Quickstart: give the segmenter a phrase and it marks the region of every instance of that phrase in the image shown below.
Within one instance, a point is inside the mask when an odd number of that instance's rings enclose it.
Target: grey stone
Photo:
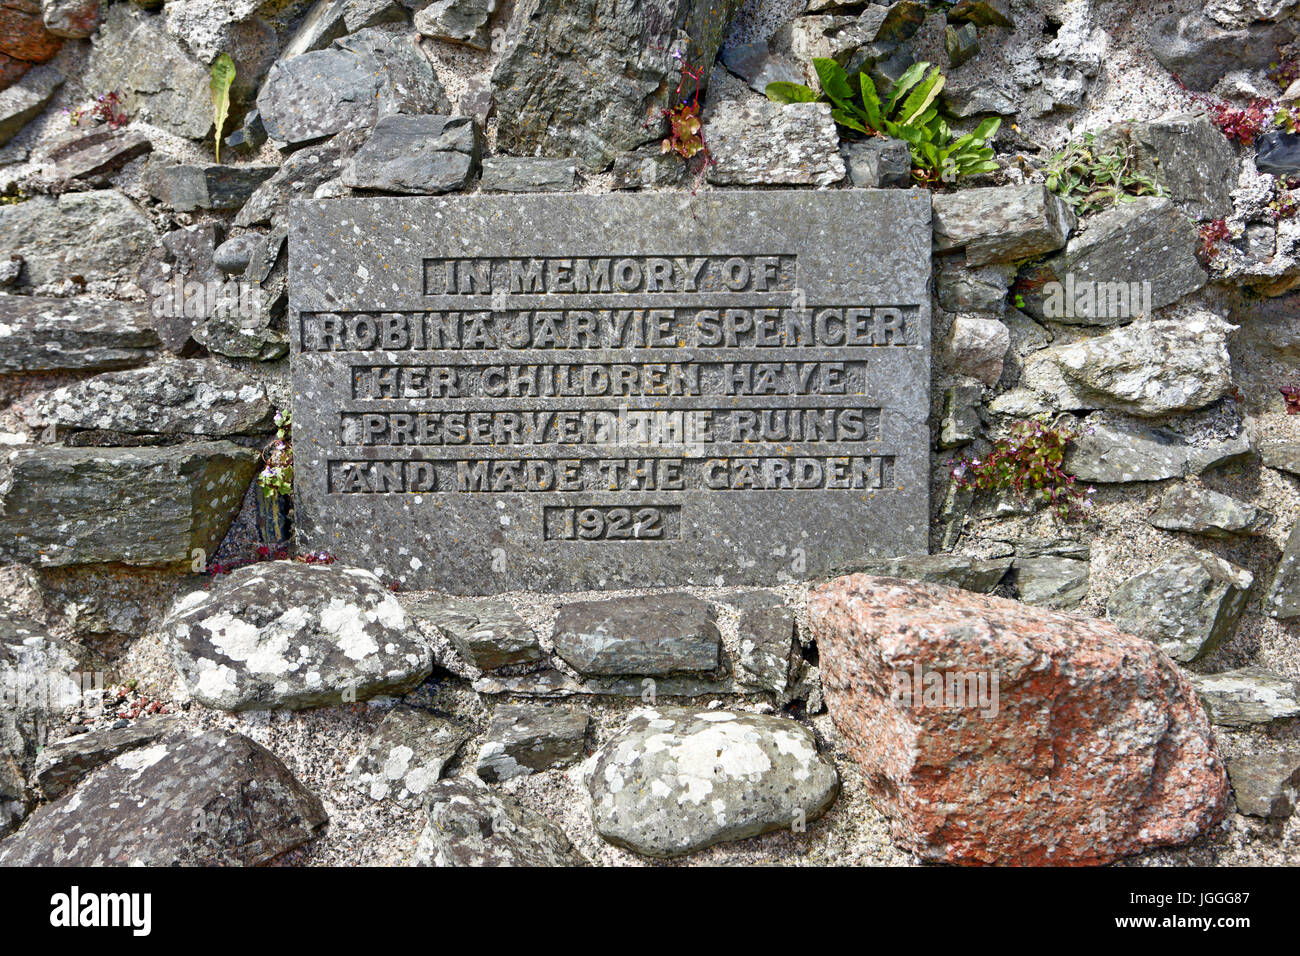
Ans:
[[[1251,666],[1213,674],[1188,674],[1189,678],[1212,722],[1217,725],[1238,728],[1268,725],[1300,716],[1300,682],[1260,667]]]
[[[1264,613],[1284,621],[1300,617],[1300,521],[1297,521],[1290,533],[1278,562],[1276,571],[1264,602]]]
[[[488,782],[499,782],[557,767],[569,766],[583,756],[590,718],[587,714],[574,709],[533,704],[499,704],[493,711],[486,737],[478,756],[476,771],[481,779]]]
[[[779,606],[742,607],[739,615],[737,638],[739,651],[736,663],[737,679],[772,691],[779,695],[785,695],[791,688],[798,661],[794,614],[789,608]]]
[[[0,92],[0,147],[7,143],[44,109],[65,79],[63,73],[47,63],[27,71],[17,82]]]
[[[154,357],[160,345],[158,336],[150,324],[148,307],[142,304],[84,299],[43,298],[28,296],[1,296],[0,304],[0,373],[76,370],[92,371],[128,368],[146,363]]]
[[[1204,114],[1180,113],[1160,117],[1152,121],[1120,124],[1105,131],[1098,137],[1102,145],[1118,142],[1131,145],[1135,172],[1152,178],[1167,191],[1172,201],[1193,220],[1221,218],[1231,214],[1233,209],[1231,190],[1236,181],[1238,164],[1230,143]]]
[[[305,148],[290,155],[277,172],[264,182],[243,205],[235,219],[235,225],[242,227],[269,225],[279,228],[285,224],[290,202],[294,199],[311,199],[317,189],[341,176],[344,164],[364,142],[364,131],[358,130],[343,133],[318,146]]]
[[[207,706],[222,710],[299,709],[410,691],[432,672],[433,650],[394,596],[369,570],[278,561],[245,566],[218,578],[211,590],[194,591],[175,602],[163,626],[164,640],[177,669],[194,698]]]
[[[716,185],[807,185],[824,186],[841,181],[845,175],[845,164],[838,151],[838,134],[830,113],[831,105],[820,103],[797,103],[785,105],[756,99],[743,102],[728,100],[709,106],[704,113],[704,135],[713,164],[708,167],[707,179]]]
[[[1220,26],[1199,11],[1185,14],[1173,13],[1155,23],[1148,36],[1152,53],[1159,62],[1191,90],[1209,90],[1230,71],[1263,69],[1276,59],[1278,48],[1292,41],[1296,34],[1295,24],[1289,20],[1272,23],[1257,23],[1232,29]]]
[[[1020,600],[1026,604],[1061,609],[1077,606],[1087,595],[1089,586],[1089,561],[1064,557],[1044,556],[1040,557],[1016,557],[1012,564],[1012,579],[1017,588]]]
[[[572,845],[563,831],[541,815],[527,809],[511,796],[494,791],[476,777],[463,777],[441,781],[432,788],[427,806],[428,822],[421,834],[413,856],[413,865],[427,867],[536,867],[585,866],[589,863]]]
[[[618,154],[659,137],[660,113],[677,99],[681,67],[672,52],[679,49],[687,68],[700,70],[705,85],[728,25],[742,0],[663,0],[654,5],[598,3],[594,0],[521,0],[516,7],[506,44],[493,76],[499,122],[498,149],[507,154],[574,157],[586,170],[605,168]],[[682,95],[692,94],[689,80]]]
[[[949,78],[940,94],[939,100],[945,110],[955,118],[962,119],[985,114],[1013,116],[1022,108],[1015,91],[1001,88],[994,79],[982,79],[963,82],[960,78]]]
[[[1294,813],[1300,791],[1300,751],[1293,749],[1283,751],[1259,754],[1244,754],[1229,758],[1226,763],[1238,810],[1242,814],[1278,821],[1285,820]]]
[[[1177,553],[1119,585],[1107,601],[1107,616],[1122,629],[1154,641],[1175,661],[1188,663],[1211,654],[1235,633],[1254,578],[1249,572],[1211,554],[1191,550]]]
[[[348,783],[375,801],[390,800],[409,811],[419,809],[449,763],[473,734],[472,728],[463,722],[429,711],[399,703],[392,708],[368,740],[365,751],[353,761],[348,770]]]
[[[653,194],[361,198],[295,204],[290,245],[297,490],[294,516],[299,547],[324,549],[411,589],[471,594],[517,589],[570,591],[624,587],[769,584],[797,575],[816,576],[850,559],[914,552],[927,548],[929,463],[929,193],[921,190],[700,192],[685,211]],[[455,394],[440,393],[436,422],[415,392],[393,392],[407,373],[383,370],[428,362],[427,348],[444,324],[454,338]],[[645,447],[676,443],[665,408],[708,409],[709,436],[682,435],[690,449]],[[712,313],[743,301],[789,312],[759,313],[770,329],[742,329],[747,312],[728,312],[735,336]],[[504,360],[499,343],[525,345],[507,358],[538,385],[500,385],[488,367]],[[389,432],[392,413],[422,417],[420,444]],[[590,430],[625,408],[628,427],[610,441]],[[560,315],[536,314],[524,290],[546,289]],[[776,345],[786,324],[787,352],[752,351],[761,341]],[[669,363],[644,381],[639,362]],[[470,441],[455,438],[460,420],[478,430]],[[517,273],[536,268],[539,287]],[[430,222],[457,223],[454,230],[429,229]],[[577,345],[557,356],[554,344]]]
[[[686,181],[687,165],[676,153],[663,153],[658,146],[648,146],[619,156],[614,162],[611,171],[613,189],[636,189],[649,186],[680,186]]]
[[[945,346],[952,370],[958,374],[973,377],[989,387],[995,385],[1003,375],[1005,357],[1010,347],[1010,330],[996,318],[960,315],[953,322]]]
[[[967,266],[975,266],[1012,261],[1060,249],[1077,221],[1066,204],[1042,185],[979,187],[934,196],[934,241],[936,251],[965,250]]]
[[[793,62],[803,70],[803,82],[820,92],[820,82],[811,62],[817,58],[830,58],[845,66],[864,43],[873,37],[883,18],[883,8],[874,10],[874,5],[862,14],[873,13],[873,18],[868,24],[860,25],[857,17],[842,15],[798,16],[787,21],[771,36],[770,45],[773,52]]]
[[[1150,519],[1152,526],[1166,530],[1185,531],[1218,538],[1225,538],[1235,535],[1256,535],[1273,524],[1274,516],[1267,511],[1204,487],[1178,486],[1165,491]]]
[[[721,638],[709,604],[683,592],[596,601],[575,602],[561,606],[555,621],[553,637],[555,652],[581,674],[594,676],[663,675],[681,672],[712,672],[720,664]]]
[[[473,681],[472,689],[480,695],[559,699],[577,696],[643,698],[651,690],[658,697],[677,698],[693,698],[705,696],[760,694],[760,690],[749,684],[732,679],[690,674],[654,677],[604,677],[574,678],[555,668],[547,667],[526,674],[511,676],[488,674]]]
[[[166,206],[178,212],[205,210],[231,211],[239,209],[260,186],[280,169],[275,165],[202,165],[178,164],[151,170],[145,181],[150,194]]]
[[[228,153],[244,156],[256,154],[267,141],[268,135],[259,110],[253,109],[246,112],[238,127],[223,138],[223,144]]]
[[[917,554],[892,559],[860,569],[886,576],[946,585],[980,593],[992,592],[1003,580],[1012,566],[1011,558],[995,558],[983,559],[957,554]]]
[[[497,7],[497,0],[435,0],[417,13],[414,18],[414,26],[422,35],[460,43],[481,50],[489,50],[491,38],[488,29],[491,18]]]
[[[130,114],[176,135],[192,139],[206,139],[212,131],[213,114],[209,88],[209,69],[188,53],[177,40],[162,28],[160,19],[133,9],[128,4],[116,3],[108,7],[103,24],[97,33],[82,80],[84,88],[91,90],[120,90],[128,93],[126,108]]]
[[[92,731],[63,739],[47,746],[38,755],[31,784],[48,801],[55,800],[93,771],[125,752],[152,744],[178,728],[177,719],[168,717],[153,717],[124,728]]]
[[[967,22],[958,27],[953,27],[950,22],[945,28],[945,48],[951,68],[957,68],[979,54],[981,50],[976,24]]]
[[[178,356],[190,356],[198,351],[197,332],[221,304],[220,290],[228,292],[226,307],[239,311],[238,289],[222,286],[224,277],[213,261],[221,233],[216,223],[201,223],[166,232],[146,257],[138,273],[137,282],[151,297],[150,316],[164,347]],[[195,283],[202,283],[202,296],[190,294],[196,290]]]
[[[290,21],[300,13],[308,0],[265,0],[239,3],[221,2],[215,3],[210,0],[168,0],[161,15],[168,32],[179,39],[202,63],[210,65],[223,53],[230,57],[235,67],[235,74],[230,93],[232,102],[237,106],[251,102],[276,56]]]
[[[8,259],[0,259],[0,287],[8,288],[16,285],[21,275],[24,261],[20,255],[11,253]]]
[[[1300,442],[1274,441],[1261,442],[1259,448],[1260,457],[1265,466],[1295,475],[1300,476]]]
[[[196,549],[206,555],[214,553],[237,511],[259,461],[257,451],[226,442],[207,442],[168,447],[93,449],[17,446],[4,453],[0,466],[0,557],[45,567],[110,563],[149,567],[184,567],[194,560]]]
[[[839,790],[838,774],[832,764],[818,753],[816,741],[806,727],[791,719],[718,710],[667,708],[641,711],[598,752],[588,781],[594,828],[604,840],[651,857],[676,857],[722,842],[742,839],[816,819],[832,804]]]
[[[406,7],[398,0],[317,0],[280,53],[279,59],[286,60],[301,54],[322,49],[351,32],[388,23],[404,23],[407,19]]]
[[[1118,204],[1088,219],[1086,231],[1070,240],[1064,252],[1051,258],[1031,274],[1037,288],[1025,294],[1025,309],[1036,317],[1069,324],[1114,325],[1132,318],[1132,308],[1053,308],[1049,314],[1051,291],[1063,289],[1129,290],[1148,288],[1150,309],[1159,309],[1206,285],[1207,275],[1194,254],[1199,242],[1195,227],[1166,197],[1139,197],[1131,202]]]
[[[961,0],[949,8],[946,15],[950,22],[967,22],[980,27],[995,27],[1014,28],[1015,22],[1009,0]]]
[[[1140,481],[1155,481],[1201,473],[1215,467],[1242,459],[1250,453],[1249,438],[1244,432],[1235,439],[1213,442],[1203,446],[1192,445],[1175,433],[1163,428],[1147,428],[1096,423],[1077,436],[1067,449],[1064,464],[1065,471],[1083,481],[1106,483],[1120,483]]]
[[[335,41],[329,49],[310,52],[277,62],[269,71],[256,103],[270,138],[293,146],[330,136],[350,126],[371,127],[379,118],[392,114],[450,113],[450,104],[430,64],[418,47],[401,37],[372,27]]]
[[[0,866],[249,866],[264,863],[318,836],[328,818],[318,798],[306,789],[274,755],[243,735],[214,730],[190,736],[182,731],[152,745],[122,753],[75,789],[35,812],[23,830],[0,846]]]
[[[478,76],[467,80],[459,102],[459,113],[463,115],[472,116],[478,123],[481,128],[485,127],[494,105],[494,94],[489,78]]]
[[[938,273],[936,279],[936,292],[941,308],[951,312],[982,312],[1001,313],[1004,309],[1008,289],[1014,277],[1014,269],[1010,266],[995,266],[973,270],[949,262]]]
[[[860,188],[874,188],[896,186],[905,187],[911,184],[912,159],[910,149],[906,141],[889,137],[872,137],[865,140],[845,143],[840,146],[853,186]]]
[[[108,4],[99,0],[42,0],[41,5],[42,19],[46,29],[56,36],[74,39],[81,39],[91,36],[102,19],[100,9]]]
[[[416,597],[407,602],[408,611],[422,624],[436,627],[466,662],[481,670],[495,670],[505,666],[538,662],[543,656],[536,633],[506,602],[498,600],[480,601],[447,599],[433,596],[426,598]]]
[[[728,70],[745,81],[755,92],[764,93],[768,84],[774,82],[785,82],[804,83],[804,72],[785,56],[773,52],[766,40],[729,46],[724,46],[720,54],[721,61]]]
[[[484,159],[482,165],[481,188],[486,192],[504,192],[523,193],[532,192],[571,191],[575,185],[576,163],[567,159],[511,157],[501,156]]]
[[[343,167],[342,182],[348,187],[409,194],[434,194],[462,189],[476,170],[479,159],[479,140],[476,124],[472,118],[423,115],[413,116],[393,114],[380,118],[366,142]]]
[[[29,426],[39,429],[53,424],[60,433],[69,430],[91,430],[135,434],[216,437],[266,433],[271,430],[272,407],[264,386],[243,373],[208,360],[188,360],[155,364],[139,369],[111,372],[44,392],[34,400],[26,417]]]
[[[0,207],[0,253],[20,252],[25,261],[28,283],[40,287],[78,274],[88,281],[116,278],[134,273],[156,239],[152,223],[132,201],[116,190],[99,190],[91,192],[65,194],[56,198],[37,195],[19,204]]]
[[[213,250],[212,263],[225,275],[242,275],[248,268],[251,263],[259,245],[265,245],[265,238],[257,233],[247,233],[227,240]]]
[[[141,133],[101,128],[93,131],[73,133],[59,139],[41,149],[37,157],[45,166],[50,181],[62,192],[78,181],[93,185],[104,185],[108,176],[129,162],[152,151],[152,142]]]

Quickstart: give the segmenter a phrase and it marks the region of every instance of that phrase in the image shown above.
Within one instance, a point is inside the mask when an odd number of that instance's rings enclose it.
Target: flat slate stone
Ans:
[[[64,74],[52,65],[42,65],[30,70],[16,83],[0,92],[0,147],[8,142],[32,119],[38,116],[64,81]]]
[[[196,550],[212,555],[234,517],[260,460],[257,450],[224,441],[149,448],[81,448],[17,446],[0,455],[0,557],[44,567],[108,563],[152,567],[189,566]]]
[[[582,675],[608,676],[631,675],[664,675],[682,672],[710,672],[716,670],[720,662],[721,637],[710,604],[690,595],[677,593],[574,603],[562,606],[556,618],[553,639],[556,653]]]
[[[980,187],[936,195],[934,202],[934,241],[937,252],[964,249],[968,267],[1011,261],[1060,249],[1077,222],[1074,214],[1061,199],[1041,185],[1018,186]]]
[[[534,630],[504,600],[480,601],[448,599],[437,596],[415,598],[407,601],[408,610],[418,621],[436,628],[467,663],[483,671],[489,671],[512,665],[528,664],[541,660],[544,656]]]
[[[1290,533],[1277,564],[1277,568],[1264,603],[1264,613],[1279,619],[1288,620],[1300,617],[1300,521],[1297,521]]]
[[[125,752],[153,743],[176,729],[178,725],[174,718],[154,717],[128,727],[93,731],[75,735],[50,744],[38,755],[31,783],[47,801],[56,799],[95,769]]]
[[[479,752],[476,771],[480,778],[488,782],[497,782],[571,764],[583,755],[590,717],[581,711],[565,707],[551,707],[535,704],[500,704],[493,711],[486,738]]]
[[[1250,666],[1220,673],[1188,675],[1212,722],[1218,725],[1240,728],[1270,724],[1300,716],[1300,682],[1260,667]]]
[[[765,584],[821,574],[848,561],[922,551],[928,546],[930,194],[919,190],[701,193],[686,212],[654,195],[556,195],[338,199],[296,203],[291,213],[289,257],[298,543],[378,571],[406,589],[478,594],[523,588],[553,591],[683,585]]]
[[[440,778],[446,766],[473,734],[473,729],[463,722],[429,711],[399,703],[387,714],[367,743],[365,751],[348,767],[348,782],[375,801],[390,800],[407,809],[419,809],[433,786]]]
[[[27,281],[35,287],[79,275],[88,281],[115,278],[133,274],[157,238],[153,226],[140,208],[117,190],[96,190],[89,192],[64,194],[58,197],[36,196],[18,204],[0,207],[0,256],[19,251],[24,259]]]
[[[498,156],[484,159],[482,164],[481,187],[485,192],[507,192],[516,193],[569,191],[573,189],[576,175],[576,162],[570,159],[560,158]]]
[[[348,187],[409,194],[434,194],[458,190],[466,185],[476,168],[479,160],[479,138],[473,118],[426,115],[410,116],[394,114],[380,118],[367,141],[344,167],[342,181]]]
[[[89,132],[75,132],[41,149],[39,160],[47,165],[49,178],[60,187],[66,188],[70,183],[80,180],[98,183],[108,175],[132,160],[153,150],[151,141],[141,133],[100,128]]]
[[[1300,476],[1300,442],[1269,441],[1260,443],[1259,451],[1262,462],[1268,467]]]
[[[1265,510],[1204,487],[1181,486],[1168,489],[1159,500],[1156,511],[1151,515],[1150,523],[1157,528],[1202,534],[1208,537],[1227,538],[1236,535],[1256,535],[1273,524],[1274,516]]]
[[[151,327],[148,305],[115,301],[17,296],[0,296],[0,372],[83,371],[122,369],[144,364],[155,356],[160,346],[159,336]]]
[[[202,210],[230,211],[240,209],[259,187],[281,168],[277,165],[215,165],[178,164],[151,170],[144,180],[151,195],[168,207],[179,212]]]

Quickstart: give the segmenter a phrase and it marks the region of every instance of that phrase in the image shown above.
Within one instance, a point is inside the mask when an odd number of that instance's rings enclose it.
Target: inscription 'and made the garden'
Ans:
[[[506,513],[488,514],[491,531],[534,525],[530,548],[594,543],[645,545],[693,538],[712,524],[715,493],[841,491],[861,502],[898,489],[898,435],[886,435],[891,398],[873,374],[882,353],[928,351],[928,314],[916,296],[909,301],[848,289],[826,299],[806,250],[774,233],[763,252],[722,248],[691,254],[569,254],[562,237],[548,243],[548,255],[455,255],[435,236],[395,236],[394,250],[409,244],[423,253],[399,272],[390,252],[355,263],[357,277],[387,279],[401,291],[401,302],[351,302],[324,310],[296,295],[295,378],[300,447],[304,423],[319,454],[299,475],[300,499],[312,504],[398,498],[440,514],[439,498],[511,501]],[[328,375],[327,401],[304,401],[302,370]],[[408,503],[403,521],[423,522]],[[305,272],[295,250],[294,276]],[[311,204],[318,213],[340,204]]]

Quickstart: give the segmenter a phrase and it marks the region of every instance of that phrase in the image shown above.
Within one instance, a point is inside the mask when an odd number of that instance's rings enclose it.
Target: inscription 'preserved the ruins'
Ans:
[[[816,575],[870,557],[927,549],[930,204],[924,191],[709,193],[679,205],[648,195],[326,200],[294,203],[290,239],[297,522],[300,547],[324,549],[405,585],[465,593],[667,585],[771,583]]]

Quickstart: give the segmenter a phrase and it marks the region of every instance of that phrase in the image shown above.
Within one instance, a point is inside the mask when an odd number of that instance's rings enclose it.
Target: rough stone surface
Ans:
[[[531,704],[501,704],[494,709],[485,740],[479,752],[476,771],[481,779],[488,782],[499,782],[556,767],[568,766],[583,756],[590,719],[589,715],[572,708]]]
[[[975,266],[1011,261],[1061,249],[1076,223],[1075,216],[1066,204],[1042,185],[979,187],[935,195],[934,201],[934,241],[936,251],[965,250],[967,266]]]
[[[589,862],[576,851],[563,831],[542,816],[524,807],[511,796],[491,790],[481,780],[471,777],[441,781],[433,787],[427,805],[428,822],[419,839],[413,858],[415,866],[448,867],[516,867],[585,866]]]
[[[178,728],[175,718],[154,717],[128,727],[93,731],[75,735],[53,743],[43,749],[37,757],[31,784],[48,801],[56,799],[90,773],[123,753],[154,743]]]
[[[729,23],[741,0],[658,0],[644,4],[616,4],[601,0],[522,0],[516,6],[505,47],[492,78],[500,124],[498,146],[503,154],[575,157],[586,170],[606,167],[618,154],[658,137],[663,111],[674,97],[682,70],[672,52],[680,51],[688,68],[702,70],[705,85]]]
[[[497,0],[435,0],[414,15],[414,26],[422,35],[460,43],[481,50],[489,50],[491,39],[488,29],[493,13],[497,10]]]
[[[210,361],[196,360],[169,362],[126,371],[109,373],[45,392],[34,401],[27,417],[31,427],[40,428],[53,424],[60,430],[94,430],[140,434],[216,437],[264,433],[271,429],[272,408],[264,387],[245,374]]]
[[[40,0],[6,0],[0,7],[0,53],[26,64],[44,63],[58,52],[63,42],[61,38],[49,32],[43,23]]]
[[[742,607],[739,617],[737,635],[738,649],[736,668],[738,678],[782,695],[791,689],[798,661],[794,614],[790,609],[780,606]]]
[[[107,0],[42,0],[42,18],[45,28],[55,36],[76,39],[90,37],[102,20],[102,7],[107,6]]]
[[[99,190],[93,192],[65,194],[57,198],[37,196],[15,205],[0,207],[0,254],[21,251],[28,283],[37,286],[78,275],[88,281],[113,278],[133,274],[157,238],[153,227],[142,211],[126,196],[115,190]]]
[[[434,194],[458,190],[465,186],[477,168],[479,157],[479,139],[475,122],[471,117],[394,115],[380,117],[367,141],[344,166],[342,180],[348,187],[408,194]]]
[[[1227,766],[1238,810],[1242,814],[1274,820],[1285,820],[1294,813],[1300,793],[1300,751],[1292,749],[1278,752],[1259,754],[1246,754],[1228,759]]]
[[[8,142],[32,119],[39,115],[64,81],[64,74],[54,67],[47,65],[30,70],[16,83],[0,92],[0,147]]]
[[[1274,519],[1272,513],[1202,486],[1179,486],[1170,489],[1162,495],[1150,520],[1152,526],[1167,530],[1184,531],[1217,538],[1225,538],[1237,535],[1255,535],[1272,525]]]
[[[211,165],[177,164],[156,169],[147,179],[151,195],[166,206],[178,212],[201,210],[231,211],[239,209],[262,184],[279,170],[276,165]]]
[[[845,160],[852,184],[857,188],[904,187],[910,185],[912,160],[910,149],[906,141],[889,137],[873,137],[863,141],[843,143],[840,148]]]
[[[557,192],[572,191],[575,182],[576,164],[570,159],[510,157],[502,156],[485,159],[482,164],[481,188],[486,192]]]
[[[972,377],[989,386],[995,385],[1002,376],[1005,357],[1011,343],[1009,330],[1000,320],[962,315],[954,320],[946,347],[954,372]]]
[[[1272,23],[1256,23],[1229,28],[1216,23],[1200,11],[1192,13],[1174,13],[1155,23],[1148,36],[1152,52],[1161,65],[1178,76],[1185,85],[1194,90],[1209,90],[1231,70],[1266,69],[1276,58],[1279,47],[1292,41],[1296,34],[1295,22],[1288,20]]]
[[[154,448],[76,448],[19,446],[5,452],[0,460],[0,556],[30,564],[47,567],[115,562],[146,567],[177,567],[192,564],[196,549],[206,556],[215,552],[239,506],[259,461],[257,451],[223,441]]]
[[[497,600],[479,601],[416,597],[407,604],[408,610],[422,627],[434,627],[446,638],[465,661],[480,670],[489,671],[512,665],[533,663],[544,658],[536,633],[506,602]]]
[[[1269,467],[1295,475],[1300,476],[1300,442],[1267,441],[1260,443],[1259,452],[1263,464]]]
[[[20,833],[0,846],[0,866],[225,866],[261,864],[316,837],[328,819],[319,799],[303,787],[274,755],[243,735],[211,731],[191,736],[180,733],[148,746],[121,754],[76,789],[37,811]]]
[[[706,109],[704,115],[704,134],[714,164],[708,167],[707,178],[716,185],[806,185],[823,186],[842,181],[845,175],[845,163],[838,150],[838,137],[828,104],[802,103],[783,105],[766,100],[749,100],[742,103],[728,100]]]
[[[714,671],[720,663],[721,638],[710,605],[688,594],[678,593],[571,603],[561,607],[556,618],[553,637],[556,653],[581,674],[599,676],[636,675],[663,675],[685,671],[704,672]]]
[[[1107,615],[1120,629],[1152,640],[1175,661],[1187,663],[1210,654],[1230,638],[1237,628],[1253,578],[1249,572],[1209,553],[1188,550],[1174,555],[1119,585],[1107,600]]]
[[[380,118],[392,114],[450,113],[450,104],[429,62],[419,48],[402,37],[371,27],[335,41],[329,49],[310,52],[277,62],[269,72],[256,101],[269,137],[294,146],[335,134],[349,126],[370,127]]]
[[[339,134],[324,144],[303,149],[290,155],[275,174],[268,179],[247,200],[235,218],[235,224],[244,227],[262,225],[271,225],[277,228],[285,226],[290,202],[295,199],[311,199],[316,191],[340,177],[344,164],[364,142],[364,131],[358,130]]]
[[[1194,446],[1171,430],[1096,423],[1088,426],[1067,448],[1063,469],[1082,481],[1109,483],[1155,481],[1201,473],[1217,466],[1245,458],[1250,452],[1249,436],[1244,431],[1236,438]]]
[[[1230,671],[1204,675],[1192,674],[1190,679],[1213,724],[1239,728],[1267,725],[1300,717],[1300,682],[1261,667],[1249,666]]]
[[[58,191],[64,191],[75,183],[83,182],[98,186],[107,184],[109,175],[134,159],[153,150],[151,141],[142,133],[101,128],[93,131],[71,133],[41,148],[37,155]]]
[[[0,373],[69,370],[107,370],[125,368],[146,363],[157,353],[159,337],[150,326],[147,306],[113,301],[56,299],[25,296],[2,296],[0,305]]]
[[[803,725],[787,718],[706,709],[664,708],[639,711],[595,756],[588,779],[593,823],[603,839],[651,857],[676,857],[722,842],[736,840],[802,824],[820,816],[835,799],[840,785],[835,767],[819,754],[815,739]]]
[[[401,694],[417,685],[432,672],[432,649],[395,598],[372,573],[365,570],[277,561],[246,566],[218,579],[212,590],[195,591],[175,602],[163,626],[164,637],[175,664],[192,695],[206,706],[224,710],[294,709],[366,699],[381,694]]]
[[[1277,565],[1277,569],[1264,602],[1264,612],[1278,619],[1288,620],[1300,617],[1300,521],[1296,521],[1289,535]]]
[[[399,703],[387,714],[367,743],[365,751],[353,761],[348,770],[349,783],[376,801],[388,799],[407,809],[419,809],[448,764],[473,733],[472,728],[463,722],[429,711]]]
[[[787,82],[804,83],[804,72],[785,56],[773,52],[765,40],[748,43],[724,46],[720,54],[721,61],[728,70],[745,81],[755,92],[764,93],[768,84],[774,82]]]
[[[940,586],[856,574],[816,587],[809,598],[810,625],[818,644],[827,707],[861,767],[874,805],[891,818],[893,841],[926,860],[972,864],[1099,864],[1155,846],[1185,844],[1213,826],[1226,811],[1227,779],[1211,730],[1186,678],[1150,643],[1107,624]]]
[[[1237,161],[1229,142],[1203,113],[1177,113],[1146,122],[1121,124],[1103,132],[1099,138],[1102,143],[1121,142],[1132,146],[1135,161],[1134,172],[1151,177],[1167,191],[1172,201],[1192,219],[1203,220],[1227,217],[1233,210],[1231,190],[1236,180]]]
[[[1012,564],[1012,579],[1016,585],[1020,600],[1029,605],[1061,609],[1076,606],[1087,596],[1089,585],[1089,561],[1045,554],[1037,557],[1017,557]]]
[[[407,590],[435,589],[449,593],[771,583],[786,576],[822,574],[848,560],[919,551],[926,548],[929,462],[929,192],[922,190],[775,190],[755,192],[698,192],[686,213],[657,194],[493,196],[344,199],[295,204],[289,242],[295,408],[297,542],[378,571]],[[414,338],[421,312],[459,337],[456,395],[443,395],[435,411],[412,390],[398,397],[385,382],[428,359]],[[712,427],[698,454],[654,450],[681,460],[680,476],[647,459],[644,435],[656,444],[695,443],[694,426],[665,408],[707,410]],[[538,389],[520,407],[522,381],[501,391],[494,378],[502,336]],[[835,449],[802,426],[814,409],[837,418]],[[391,431],[408,414],[430,426],[417,449]],[[583,433],[622,415],[627,427],[593,447]],[[542,314],[523,290],[545,288],[560,315]],[[497,291],[471,299],[455,289],[484,279]],[[536,281],[519,275],[512,294],[510,269],[542,269]],[[462,421],[478,430],[468,441],[454,437]],[[712,315],[744,302],[757,311]],[[351,375],[360,363],[385,377]],[[458,223],[456,230],[429,229],[438,221]],[[724,381],[728,362],[743,379]]]

